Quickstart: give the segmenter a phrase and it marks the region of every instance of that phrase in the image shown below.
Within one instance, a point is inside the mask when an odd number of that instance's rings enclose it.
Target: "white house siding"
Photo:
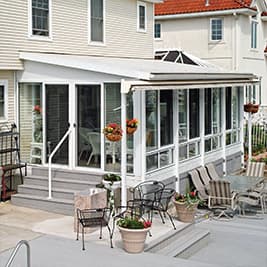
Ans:
[[[8,122],[6,121],[13,122],[14,122],[15,118],[15,96],[14,91],[15,93],[14,86],[14,72],[12,71],[1,71],[0,69],[0,80],[2,80],[7,81],[8,87],[8,107],[7,116],[6,120],[2,121],[0,121],[0,126],[1,128],[1,124],[5,124]],[[0,48],[1,50],[1,46]]]
[[[105,45],[96,46],[88,44],[88,9],[87,4],[88,0],[73,1],[69,0],[52,0],[52,40],[42,41],[33,39],[28,37],[28,1],[14,0],[10,1],[0,1],[0,8],[1,12],[0,21],[0,69],[21,69],[22,65],[18,58],[19,51],[46,52],[91,55],[126,57],[130,57],[149,58],[153,57],[153,4],[146,3],[149,20],[147,26],[148,28],[146,33],[137,32],[137,4],[136,0],[129,0],[125,1],[117,0],[106,0],[106,10]]]
[[[232,28],[233,26],[230,17],[224,17],[225,32],[224,33],[224,41],[219,44],[215,42],[210,42],[209,33],[210,17],[198,17],[200,18],[176,19],[158,21],[162,24],[162,36],[160,40],[155,40],[154,45],[154,49],[171,48],[180,48],[187,52],[195,55],[196,56],[214,63],[216,63],[223,67],[227,68],[231,68],[232,62]]]

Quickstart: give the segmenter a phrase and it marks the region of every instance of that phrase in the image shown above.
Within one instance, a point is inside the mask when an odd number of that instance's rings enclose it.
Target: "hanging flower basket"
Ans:
[[[257,113],[259,108],[259,105],[250,103],[248,103],[244,105],[244,111],[247,112],[253,113]]]
[[[130,120],[127,119],[126,122],[127,134],[132,135],[137,129],[137,128],[139,121],[136,119],[134,118]]]
[[[103,132],[105,136],[109,141],[113,142],[117,142],[121,140],[122,138],[122,131],[121,126],[115,123],[109,123],[103,130]]]
[[[127,127],[127,134],[132,135],[137,129],[137,127],[133,128],[131,127]]]

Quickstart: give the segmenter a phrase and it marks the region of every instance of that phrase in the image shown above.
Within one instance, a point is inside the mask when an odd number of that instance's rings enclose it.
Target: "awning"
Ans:
[[[198,66],[186,64],[180,64],[169,62],[164,62],[159,60],[127,58],[121,58],[90,56],[67,55],[63,54],[35,53],[21,52],[20,55],[20,59],[27,61],[32,61],[46,64],[50,64],[65,67],[90,71],[118,76],[126,82],[122,87],[122,92],[126,93],[131,90],[142,89],[147,90],[148,86],[153,86],[153,88],[164,89],[168,87],[172,87],[172,89],[185,88],[185,87],[190,88],[213,87],[219,87],[231,84],[235,84],[254,83],[258,81],[256,76],[250,73],[240,73],[227,71],[214,66]]]

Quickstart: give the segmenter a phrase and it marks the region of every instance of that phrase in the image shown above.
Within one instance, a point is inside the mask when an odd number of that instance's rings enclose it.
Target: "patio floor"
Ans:
[[[168,257],[156,254],[144,253],[132,255],[124,252],[117,232],[115,235],[114,242],[115,248],[110,250],[108,236],[104,231],[102,240],[98,240],[99,234],[98,228],[91,233],[86,235],[86,251],[81,251],[81,241],[75,241],[76,234],[73,231],[73,217],[60,215],[42,211],[14,206],[8,202],[0,203],[0,267],[4,266],[8,259],[13,248],[19,240],[23,239],[30,240],[31,250],[32,254],[31,258],[33,267],[57,267],[90,266],[91,264],[95,266],[135,266],[138,264],[141,266],[163,266],[202,267],[217,266],[246,267],[267,266],[267,216],[266,213],[263,220],[236,218],[229,222],[221,221],[203,220],[197,223],[196,227],[205,228],[211,230],[211,239],[209,244],[190,257],[189,260]],[[169,221],[164,225],[160,222],[156,220],[153,224],[153,237],[146,240],[150,242],[170,231],[174,231]],[[14,261],[14,266],[25,266],[25,250],[23,247]],[[176,224],[178,228],[184,225],[176,220]]]

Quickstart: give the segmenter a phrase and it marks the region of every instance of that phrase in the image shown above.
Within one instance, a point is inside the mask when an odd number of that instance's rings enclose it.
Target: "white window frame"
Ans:
[[[49,8],[48,25],[48,32],[49,32],[48,36],[42,36],[34,35],[32,32],[32,0],[28,0],[28,38],[35,40],[42,41],[52,41],[52,0],[49,0]]]
[[[143,32],[143,33],[147,32],[147,7],[146,3],[139,1],[137,1],[137,31],[139,32]],[[142,29],[144,28],[140,28],[139,18],[140,16],[139,11],[139,7],[142,6],[143,6],[145,11],[145,20],[144,25],[145,23],[144,27],[146,28]]]
[[[0,117],[0,121],[7,121],[8,119],[8,81],[6,80],[0,80],[0,86],[3,86],[4,88],[4,116],[2,117]]]
[[[106,26],[106,0],[103,0],[103,40],[101,41],[95,41],[91,40],[91,0],[87,0],[88,6],[88,44],[90,45],[101,46],[105,46],[106,42],[106,30],[105,32]]]
[[[210,38],[209,36],[210,42],[222,42],[224,39],[224,22],[223,18],[217,17],[215,18],[211,18],[210,21]],[[221,22],[221,26],[222,24],[221,30],[222,34],[221,35],[221,39],[217,40],[212,39],[213,34],[212,33],[212,22],[217,20],[220,20]]]
[[[154,25],[154,35],[153,35],[155,40],[161,40],[162,36],[161,37],[162,33],[162,24],[158,22],[155,22]],[[156,32],[155,29],[156,31],[156,25],[160,25],[160,36],[158,37],[155,36]]]
[[[250,23],[251,28],[250,43],[251,41],[250,45],[250,48],[253,49],[257,50],[258,48],[258,24],[257,17],[251,17],[251,25]]]

